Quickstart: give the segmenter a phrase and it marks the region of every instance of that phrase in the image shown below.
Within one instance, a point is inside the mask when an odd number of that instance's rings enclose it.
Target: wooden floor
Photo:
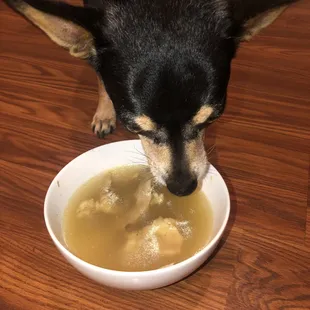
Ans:
[[[310,309],[310,218],[309,195],[310,97],[310,1],[303,0],[290,8],[269,28],[251,42],[242,46],[233,65],[228,97],[228,106],[224,116],[208,130],[207,146],[217,145],[211,156],[211,161],[225,177],[231,194],[232,212],[227,231],[216,254],[203,268],[185,280],[170,287],[153,291],[137,292],[118,291],[97,285],[80,274],[65,261],[53,245],[45,227],[43,217],[43,202],[49,184],[60,169],[79,154],[104,143],[134,138],[119,126],[115,134],[102,141],[93,136],[90,130],[90,122],[97,105],[97,84],[94,72],[83,62],[75,59],[54,44],[37,29],[0,3],[0,37],[1,173],[0,254],[0,310],[38,310],[81,309],[90,310],[105,309],[122,310],[151,309],[179,310],[183,309],[204,310]]]

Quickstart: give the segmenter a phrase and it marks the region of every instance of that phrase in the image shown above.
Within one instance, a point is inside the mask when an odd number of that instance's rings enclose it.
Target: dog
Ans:
[[[261,30],[271,24],[294,0],[102,0],[84,0],[84,7],[73,6],[65,3],[43,0],[4,0],[7,4],[45,32],[54,42],[68,50],[72,56],[87,60],[97,73],[99,89],[99,103],[92,122],[93,131],[101,138],[115,130],[116,116],[128,130],[139,135],[148,160],[152,174],[157,182],[166,186],[172,194],[185,197],[195,191],[198,183],[205,175],[208,163],[204,145],[204,134],[206,126],[219,118],[224,111],[231,64],[240,43],[249,40]]]

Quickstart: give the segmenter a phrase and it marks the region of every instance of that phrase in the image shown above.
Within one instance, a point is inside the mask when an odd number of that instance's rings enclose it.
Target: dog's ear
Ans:
[[[96,9],[73,6],[62,2],[54,2],[43,0],[5,0],[8,5],[25,17],[47,34],[55,43],[69,50],[70,54],[73,56],[81,58],[88,58],[96,54],[94,43],[93,28],[100,17],[99,13]]]
[[[287,5],[278,8],[272,9],[265,12],[259,14],[249,19],[244,23],[243,27],[243,31],[241,39],[243,41],[248,41],[257,34],[263,29],[267,27],[275,21],[279,16],[287,7]]]
[[[233,18],[235,22],[237,31],[237,37],[239,41],[248,41],[262,30],[268,26],[275,21],[284,10],[291,4],[299,0],[248,0],[246,1],[235,1],[232,7],[232,12]]]

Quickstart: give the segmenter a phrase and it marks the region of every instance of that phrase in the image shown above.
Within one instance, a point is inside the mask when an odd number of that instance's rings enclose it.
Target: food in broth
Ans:
[[[148,167],[143,165],[117,167],[92,178],[78,189],[71,198],[65,213],[63,225],[64,235],[67,246],[75,255],[88,262],[104,268],[125,271],[144,271],[160,268],[180,262],[193,255],[207,244],[210,238],[212,230],[212,211],[207,199],[202,191],[197,191],[188,197],[176,197],[165,188],[154,185]]]

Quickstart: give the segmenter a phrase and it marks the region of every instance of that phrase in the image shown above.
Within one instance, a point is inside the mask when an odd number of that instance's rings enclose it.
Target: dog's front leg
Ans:
[[[113,132],[116,126],[116,115],[114,107],[112,102],[109,96],[106,91],[105,87],[100,77],[97,75],[98,83],[99,97],[99,101],[98,106],[93,118],[92,125],[92,129],[95,134],[100,138],[102,138],[108,134]]]

